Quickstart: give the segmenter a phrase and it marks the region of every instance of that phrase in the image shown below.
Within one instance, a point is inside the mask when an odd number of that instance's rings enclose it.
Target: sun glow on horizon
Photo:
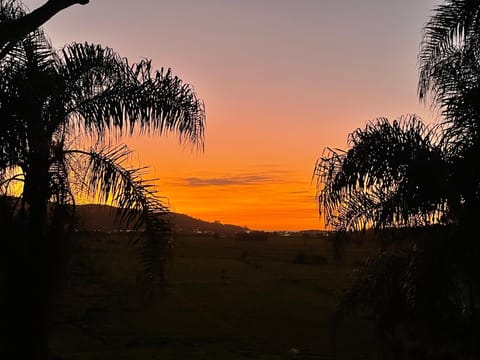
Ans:
[[[168,67],[186,83],[193,85],[198,96],[205,103],[207,120],[204,152],[192,151],[178,142],[175,134],[163,134],[159,137],[145,136],[122,139],[133,152],[131,162],[134,167],[150,166],[146,178],[155,179],[156,188],[171,210],[205,220],[240,225],[256,230],[290,230],[323,229],[324,225],[319,215],[315,183],[311,181],[315,163],[325,147],[347,149],[347,135],[377,117],[396,118],[407,113],[415,113],[428,122],[430,117],[429,108],[419,103],[416,91],[418,78],[417,55],[422,26],[434,1],[406,0],[402,2],[367,1],[363,2],[309,1],[190,1],[167,2],[146,0],[136,3],[102,0],[68,10],[48,22],[44,28],[56,48],[74,42],[99,43],[113,48],[132,63],[144,58],[151,59],[153,68]],[[28,8],[35,8],[42,0],[24,0]],[[185,19],[180,27],[177,19]],[[107,12],[115,15],[106,19]]]
[[[184,213],[205,220],[244,226],[252,230],[305,230],[322,228],[318,214],[314,193],[307,183],[292,179],[277,180],[261,175],[242,175],[230,177],[171,179],[165,179],[162,183],[163,193],[172,194],[170,205],[172,211]]]

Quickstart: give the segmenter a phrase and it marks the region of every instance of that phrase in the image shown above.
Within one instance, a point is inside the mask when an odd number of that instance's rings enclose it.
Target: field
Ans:
[[[78,235],[72,240],[72,253],[67,284],[60,293],[56,304],[51,341],[51,352],[60,359],[82,360],[145,359],[333,359],[332,346],[332,330],[335,307],[339,293],[351,283],[354,265],[373,250],[365,246],[353,245],[346,248],[344,261],[338,264],[334,259],[331,244],[326,237],[293,236],[289,237],[273,236],[265,240],[251,240],[231,238],[221,238],[205,235],[178,236],[167,273],[167,283],[149,296],[141,289],[137,248],[129,244],[128,234],[92,232],[88,234]],[[339,325],[336,333],[337,359],[374,359],[375,339],[372,324],[368,317],[356,316]]]

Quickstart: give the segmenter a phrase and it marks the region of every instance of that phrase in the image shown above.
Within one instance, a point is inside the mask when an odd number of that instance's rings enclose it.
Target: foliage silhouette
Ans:
[[[19,41],[25,37],[29,33],[37,29],[55,15],[59,12],[67,8],[76,4],[84,5],[89,3],[89,0],[50,0],[40,7],[27,14],[17,0],[1,0],[0,9],[0,58],[4,57],[15,45]]]
[[[447,212],[445,191],[448,187],[448,163],[438,142],[438,128],[428,128],[416,115],[408,115],[390,123],[387,118],[379,118],[366,124],[365,129],[358,129],[349,135],[348,141],[351,147],[348,151],[327,148],[322,157],[316,162],[314,175],[317,179],[320,210],[325,219],[325,224],[339,231],[360,230],[370,227],[381,228],[388,227],[424,225],[438,221],[444,218]]]
[[[126,162],[130,151],[124,146],[110,147],[110,138],[124,135],[143,134],[161,135],[167,132],[176,132],[181,142],[203,149],[205,116],[203,103],[197,97],[192,87],[173,75],[170,69],[152,70],[150,61],[144,60],[136,64],[130,64],[112,49],[98,45],[73,43],[58,51],[52,48],[41,29],[29,34],[0,60],[0,158],[0,189],[5,196],[21,189],[21,204],[17,207],[9,207],[4,200],[1,215],[3,225],[8,225],[8,211],[18,211],[10,223],[13,236],[3,240],[9,256],[3,265],[6,276],[2,309],[7,309],[7,321],[2,324],[8,336],[2,337],[7,355],[33,359],[48,357],[48,321],[57,253],[67,237],[75,203],[75,197],[83,192],[101,202],[120,207],[119,220],[130,222],[138,229],[142,228],[146,234],[143,250],[146,277],[153,283],[157,274],[162,275],[162,268],[171,237],[169,224],[165,219],[168,209],[156,194],[153,184],[142,180],[145,169],[130,168]]]
[[[478,52],[480,48],[480,1],[466,1],[450,0],[435,9],[432,16],[425,26],[422,44],[418,57],[420,72],[418,87],[418,93],[421,100],[426,101],[431,101],[433,107],[440,111],[445,129],[443,139],[447,151],[455,163],[452,175],[452,187],[457,190],[457,214],[467,222],[472,222],[480,213],[480,197],[478,191],[480,180],[480,168],[477,161],[480,148],[480,109],[478,100],[480,96],[480,65],[478,59]]]
[[[338,320],[353,310],[367,307],[374,316],[381,340],[383,357],[399,359],[471,359],[479,357],[480,319],[478,312],[480,305],[480,246],[473,235],[478,231],[476,224],[480,211],[480,169],[477,161],[480,151],[480,115],[479,100],[480,68],[477,54],[480,49],[480,1],[448,0],[436,8],[424,28],[424,35],[418,57],[419,71],[418,95],[421,101],[431,101],[434,110],[440,111],[441,121],[433,126],[427,126],[415,115],[405,116],[391,123],[386,119],[377,119],[349,135],[349,151],[327,148],[315,166],[314,175],[317,179],[319,207],[326,224],[336,231],[336,235],[344,241],[361,230],[372,228],[383,238],[396,238],[378,251],[378,255],[368,260],[358,273],[357,281],[344,295],[338,309]]]
[[[349,136],[351,147],[348,151],[327,149],[329,155],[318,160],[315,169],[319,190],[319,204],[326,223],[335,230],[335,244],[344,244],[367,229],[373,229],[378,237],[384,239],[377,255],[367,260],[357,273],[356,280],[351,288],[346,291],[340,301],[334,325],[338,327],[344,316],[356,310],[369,309],[374,317],[382,347],[383,358],[408,359],[469,359],[479,355],[477,339],[480,334],[478,313],[480,289],[480,269],[478,265],[479,246],[472,238],[474,223],[470,223],[465,215],[470,209],[462,208],[461,194],[455,186],[456,157],[448,153],[449,147],[443,142],[441,127],[428,128],[416,116],[407,116],[392,122],[382,118],[368,123],[364,129],[358,129]]]

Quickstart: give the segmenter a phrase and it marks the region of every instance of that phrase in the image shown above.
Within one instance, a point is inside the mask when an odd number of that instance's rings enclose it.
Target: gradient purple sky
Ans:
[[[207,220],[248,226],[252,229],[277,230],[322,229],[315,200],[315,185],[311,180],[314,164],[325,146],[346,148],[347,134],[376,117],[385,116],[392,119],[403,114],[416,113],[427,121],[433,121],[433,114],[417,98],[416,88],[418,71],[416,59],[423,27],[432,9],[441,1],[425,0],[194,0],[92,0],[88,6],[74,6],[62,12],[47,23],[45,30],[56,48],[71,42],[95,42],[112,47],[132,62],[145,58],[152,59],[155,67],[169,67],[186,82],[194,85],[199,97],[205,101],[207,114],[206,145],[204,153],[195,153],[179,145],[175,137],[131,139],[126,142],[135,152],[136,164],[150,166],[161,194],[167,197],[172,210]],[[24,0],[29,10],[38,7],[44,0]]]

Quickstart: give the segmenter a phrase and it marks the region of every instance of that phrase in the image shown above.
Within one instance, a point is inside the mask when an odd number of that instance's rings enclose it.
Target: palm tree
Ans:
[[[449,78],[451,74],[439,72],[444,65],[448,65],[451,59],[458,60],[463,50],[471,51],[477,49],[480,45],[480,0],[447,0],[433,9],[433,13],[429,20],[423,28],[423,37],[418,58],[420,71],[418,87],[419,98],[425,100],[430,92],[433,96],[433,101],[441,101],[447,93],[447,82],[453,85],[454,78]],[[452,88],[453,92],[460,90]],[[447,78],[441,78],[445,74]]]
[[[314,175],[317,179],[320,212],[324,217],[327,226],[339,231],[360,230],[373,227],[377,228],[426,225],[446,219],[447,211],[448,165],[438,142],[438,128],[429,128],[416,115],[407,115],[391,123],[385,118],[379,118],[366,124],[365,129],[358,129],[349,135],[348,141],[351,147],[348,151],[326,148],[323,155],[316,163]]]
[[[435,110],[440,111],[441,121],[434,127],[427,127],[416,117],[403,118],[390,124],[386,119],[378,119],[349,135],[351,148],[347,151],[327,149],[317,163],[314,174],[317,178],[320,210],[327,225],[338,231],[337,235],[346,236],[348,231],[368,228],[381,229],[377,236],[402,239],[402,243],[380,249],[377,255],[369,259],[354,285],[343,297],[338,310],[340,316],[359,305],[365,305],[373,310],[382,337],[391,341],[390,345],[397,358],[460,359],[477,358],[480,351],[478,344],[480,318],[478,311],[480,304],[480,269],[478,262],[480,247],[473,236],[480,213],[480,167],[477,162],[480,150],[480,0],[447,0],[441,5],[437,6],[424,28],[424,35],[418,59],[420,70],[418,93],[420,100],[430,101]],[[415,346],[413,353],[406,350],[405,343]]]
[[[463,223],[472,223],[480,214],[480,167],[477,160],[480,149],[480,63],[479,55],[480,47],[480,1],[450,0],[435,8],[433,14],[423,29],[424,33],[418,58],[420,73],[418,87],[419,98],[424,101],[431,101],[433,106],[441,112],[444,129],[443,140],[445,147],[455,164],[452,175],[452,187],[458,189],[457,197],[462,202],[457,204],[458,213]]]
[[[460,282],[469,296],[469,304],[466,313],[470,315],[471,333],[478,337],[480,320],[478,311],[480,299],[480,268],[478,264],[480,253],[480,246],[473,235],[477,230],[477,224],[480,213],[480,167],[478,161],[480,153],[480,38],[480,0],[448,0],[436,8],[424,28],[424,33],[418,58],[420,73],[418,87],[419,98],[424,101],[431,101],[432,105],[440,111],[445,130],[443,137],[444,146],[449,155],[452,165],[450,179],[451,188],[455,193],[456,202],[452,202],[459,226],[458,234],[455,238],[456,246],[455,253],[459,255],[457,272],[463,276]],[[480,352],[477,346],[476,353]]]
[[[14,0],[1,0],[0,9],[0,59],[20,40],[29,33],[35,30],[42,25],[59,12],[73,5],[78,4],[84,5],[89,3],[89,0],[50,0],[40,7],[30,13],[26,14],[19,4]],[[18,16],[11,16],[16,14]]]
[[[319,206],[327,226],[335,230],[336,240],[343,244],[352,233],[371,228],[375,229],[375,234],[384,244],[377,254],[367,260],[352,287],[341,297],[337,313],[337,320],[358,307],[365,306],[373,312],[384,353],[393,352],[400,359],[423,358],[435,359],[439,356],[462,360],[462,354],[452,354],[457,346],[462,346],[467,354],[476,354],[475,344],[478,300],[478,266],[472,266],[478,247],[469,246],[469,238],[462,227],[458,227],[459,192],[452,182],[457,159],[449,153],[442,136],[445,132],[441,126],[427,126],[414,114],[390,122],[384,118],[375,119],[349,135],[350,150],[328,149],[317,162],[314,174],[317,178]],[[459,339],[456,334],[463,334]]]
[[[6,192],[14,179],[23,182],[19,215],[15,218],[19,224],[17,236],[9,241],[10,250],[7,283],[6,305],[11,315],[8,327],[10,351],[28,359],[47,358],[47,323],[49,312],[51,281],[51,258],[55,240],[64,236],[69,219],[66,205],[74,205],[78,189],[86,191],[98,200],[121,207],[120,219],[131,222],[136,228],[143,227],[148,236],[145,245],[147,275],[153,276],[155,268],[161,271],[162,257],[168,242],[168,225],[162,217],[168,210],[156,196],[153,187],[141,180],[142,169],[131,169],[125,162],[129,152],[124,146],[109,148],[109,135],[159,134],[176,131],[181,141],[203,148],[205,116],[203,103],[197,97],[192,87],[173,75],[171,70],[152,71],[150,60],[131,65],[111,49],[99,45],[74,43],[55,52],[40,30],[26,36],[20,45],[0,60],[0,120],[0,184]],[[89,148],[86,141],[75,141],[78,137],[95,140]],[[83,148],[74,147],[75,143],[80,144]],[[53,211],[48,210],[53,203]]]

